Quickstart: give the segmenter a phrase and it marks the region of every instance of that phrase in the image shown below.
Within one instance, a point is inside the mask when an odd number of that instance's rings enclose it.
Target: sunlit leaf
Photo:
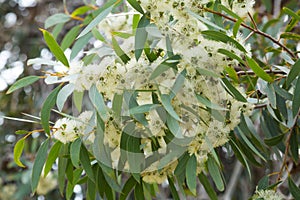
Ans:
[[[15,145],[14,148],[14,160],[17,165],[24,168],[25,166],[20,160],[20,158],[22,154],[24,148],[25,142],[26,137],[25,139],[24,137],[19,140],[18,141]]]
[[[196,183],[197,176],[197,160],[195,155],[193,154],[189,159],[187,163],[186,170],[186,179],[187,185],[190,190],[193,194],[193,195],[197,195],[196,194],[197,181]]]
[[[63,64],[68,67],[69,67],[69,63],[62,49],[58,44],[51,34],[47,31],[43,29],[40,29],[42,32],[44,36],[45,41],[47,44],[50,50],[54,55],[56,58],[58,60]]]
[[[64,23],[69,21],[71,19],[70,16],[62,13],[58,13],[56,14],[55,14],[47,18],[45,22],[45,29],[48,29],[50,27],[60,23]]]
[[[10,87],[6,93],[7,94],[9,94],[18,89],[22,88],[31,84],[32,84],[40,79],[40,77],[38,76],[29,76],[25,77],[17,81]]]

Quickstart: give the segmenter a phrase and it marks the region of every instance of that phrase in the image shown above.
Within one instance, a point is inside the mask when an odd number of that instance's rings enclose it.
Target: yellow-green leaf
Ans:
[[[42,31],[45,41],[49,48],[52,53],[53,53],[57,60],[58,60],[66,66],[69,67],[69,63],[62,49],[58,44],[52,35],[52,34],[47,31],[43,29],[39,29]]]
[[[249,66],[257,76],[264,80],[268,82],[273,82],[273,81],[272,77],[263,70],[258,64],[255,60],[249,57],[247,57],[247,62]]]
[[[25,167],[25,166],[20,160],[20,158],[22,154],[25,142],[25,138],[21,138],[15,145],[14,150],[14,160],[17,165],[21,167]]]
[[[7,94],[9,94],[16,90],[29,85],[39,80],[41,78],[38,76],[29,76],[25,77],[17,81],[10,87],[6,93]]]

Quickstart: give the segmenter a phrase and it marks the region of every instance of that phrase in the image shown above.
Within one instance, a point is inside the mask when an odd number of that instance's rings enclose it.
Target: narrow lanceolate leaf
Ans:
[[[65,50],[72,45],[72,44],[75,40],[79,32],[80,28],[80,26],[76,26],[72,28],[64,37],[61,43],[61,46],[62,50]]]
[[[228,81],[226,77],[222,78],[222,80],[227,89],[228,92],[232,94],[231,95],[237,99],[238,101],[247,102],[247,100],[233,85]]]
[[[225,33],[217,31],[209,30],[205,30],[200,33],[209,39],[210,39],[223,42],[224,43],[229,43],[233,45],[240,50],[244,52],[247,52],[243,46],[238,42],[232,38],[226,35]]]
[[[18,89],[22,88],[31,84],[39,80],[41,78],[38,76],[28,76],[26,77],[25,77],[17,81],[10,87],[6,93],[7,94],[9,94]]]
[[[280,38],[292,40],[299,41],[300,39],[300,35],[295,33],[287,32],[283,33],[280,35]]]
[[[80,156],[80,151],[81,145],[82,143],[80,138],[77,139],[71,144],[70,149],[70,155],[71,161],[74,167],[79,168]]]
[[[207,107],[215,110],[227,110],[229,109],[225,108],[213,103],[208,99],[200,95],[196,95],[197,98],[199,102],[203,104]]]
[[[182,121],[181,120],[175,111],[171,104],[171,99],[169,95],[163,94],[161,96],[161,100],[163,105],[166,110],[172,117],[178,121]]]
[[[222,177],[218,166],[216,162],[213,158],[209,157],[208,161],[207,162],[207,167],[210,174],[213,180],[216,185],[217,189],[220,191],[224,191],[224,185]]]
[[[146,26],[150,24],[150,22],[148,17],[149,16],[145,14],[140,20],[137,27],[135,35],[135,56],[137,61],[140,57],[144,48],[147,38],[148,34],[146,30]]]
[[[89,93],[89,97],[94,106],[101,117],[101,118],[105,120],[107,118],[106,107],[102,94],[99,92],[95,85],[93,85],[90,90]]]
[[[264,80],[268,82],[273,82],[273,81],[272,77],[263,70],[258,64],[255,60],[249,57],[246,58],[246,59],[249,66],[257,76]]]
[[[124,186],[120,195],[120,200],[126,200],[127,197],[136,184],[137,183],[133,176],[131,176],[127,181]]]
[[[71,16],[75,16],[82,15],[89,11],[90,10],[94,9],[90,6],[82,6],[77,8],[71,13]]]
[[[87,34],[88,33],[97,25],[112,11],[113,7],[113,5],[111,5],[111,6],[107,8],[98,14],[89,24],[79,35],[77,38],[79,38]]]
[[[139,3],[135,0],[127,0],[127,1],[134,9],[142,14],[144,14],[144,12],[142,8]]]
[[[45,41],[49,48],[52,53],[53,53],[57,60],[58,60],[66,66],[69,67],[69,63],[62,49],[58,44],[52,35],[47,31],[43,29],[39,29],[42,31]]]
[[[190,190],[193,194],[193,195],[197,195],[196,194],[197,181],[196,183],[197,176],[197,160],[195,155],[193,154],[189,159],[187,163],[186,170],[186,177],[187,185]]]
[[[48,139],[43,142],[38,151],[33,165],[31,179],[32,180],[31,184],[32,192],[34,193],[38,185],[41,174],[41,173],[43,169],[44,164],[47,158],[47,152],[50,141],[49,137]]]
[[[89,33],[85,35],[77,40],[74,44],[71,51],[70,60],[74,59],[83,48],[87,45],[89,41],[92,37],[93,36],[92,33]]]
[[[59,92],[57,96],[56,103],[58,110],[61,112],[65,103],[67,99],[72,93],[74,91],[75,85],[73,84],[67,84],[69,85],[65,85]]]
[[[21,138],[15,145],[14,148],[14,160],[17,165],[21,167],[25,167],[25,166],[20,160],[20,158],[22,154],[24,147],[25,142],[25,138]]]
[[[125,54],[126,53],[122,50],[117,41],[113,36],[112,38],[112,42],[113,48],[115,51],[115,52],[125,64],[130,60],[129,56]]]
[[[57,141],[52,147],[49,153],[49,155],[45,164],[44,173],[44,177],[46,177],[48,173],[49,173],[51,169],[53,164],[57,158],[59,154],[60,150],[62,146],[62,143],[59,141]]]
[[[281,10],[283,10],[283,12],[289,15],[294,18],[298,21],[300,21],[300,16],[298,15],[290,9],[286,7],[285,7]]]
[[[211,200],[218,200],[218,197],[215,191],[211,185],[207,177],[202,173],[201,172],[198,176],[199,179],[204,188]]]
[[[81,145],[80,156],[80,163],[82,164],[83,168],[85,171],[88,177],[94,182],[95,182],[95,178],[94,173],[92,169],[91,162],[89,156],[89,154],[87,150],[84,146],[85,145]]]
[[[300,199],[300,189],[294,182],[291,178],[290,176],[288,179],[288,183],[290,192],[293,196],[295,199]]]
[[[292,108],[293,116],[295,117],[298,113],[298,111],[300,107],[300,77],[298,77],[296,84],[295,91],[294,89],[294,94],[292,104]]]
[[[46,19],[45,24],[45,29],[49,29],[48,28],[57,24],[68,22],[70,20],[70,16],[62,13],[59,13],[55,14]]]
[[[50,113],[52,108],[55,104],[56,100],[56,98],[61,87],[62,86],[58,86],[51,92],[45,101],[42,107],[41,112],[41,120],[42,126],[46,134],[50,135],[50,126],[49,128]]]
[[[287,77],[286,82],[286,87],[288,88],[290,85],[296,78],[300,73],[300,59],[298,59],[297,62],[295,62],[290,71]]]

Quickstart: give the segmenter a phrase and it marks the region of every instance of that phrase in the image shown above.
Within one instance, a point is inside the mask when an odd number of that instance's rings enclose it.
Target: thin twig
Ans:
[[[241,26],[248,29],[257,34],[260,35],[264,36],[266,38],[270,39],[271,41],[279,46],[285,51],[292,57],[296,59],[298,57],[284,45],[280,43],[277,39],[274,38],[270,35],[266,33],[252,27],[244,23],[241,23]],[[219,12],[212,10],[208,8],[203,8],[204,10],[213,14],[215,14],[233,22],[237,22],[237,20],[236,19],[225,15]]]

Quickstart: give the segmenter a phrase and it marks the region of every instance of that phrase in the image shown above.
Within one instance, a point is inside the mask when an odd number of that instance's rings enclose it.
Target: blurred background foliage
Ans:
[[[41,81],[17,91],[9,95],[5,94],[7,88],[19,78],[24,76],[33,75],[40,75],[40,66],[33,66],[27,67],[26,63],[28,59],[36,57],[50,57],[52,56],[46,47],[42,39],[42,35],[38,28],[43,26],[47,17],[60,12],[64,12],[64,5],[62,0],[0,0],[0,28],[1,32],[0,41],[0,156],[0,189],[0,200],[25,199],[33,199],[30,195],[30,170],[17,167],[13,160],[13,147],[19,136],[15,134],[15,130],[34,130],[39,128],[39,125],[28,123],[3,119],[3,116],[26,118],[26,114],[38,116],[41,105],[46,97],[52,89]],[[254,17],[260,29],[273,36],[278,36],[279,30],[287,22],[281,11],[282,6],[287,7],[296,12],[300,9],[300,2],[297,0],[256,0],[256,12]],[[236,164],[236,160],[233,155],[229,156],[220,150],[219,152],[223,162],[226,182],[229,182],[234,173],[239,174],[236,180],[234,194],[234,199],[247,199],[253,192],[257,183],[266,172],[266,168],[262,167],[252,167],[253,175],[252,181],[250,180],[245,170],[243,171],[241,165]],[[270,41],[260,36],[254,36],[249,39],[256,57],[265,58],[268,52],[276,53],[276,48],[264,48],[273,46]],[[28,162],[33,161],[36,150],[40,143],[39,138],[39,133],[33,134],[30,142],[26,144],[25,151],[25,159]],[[79,0],[66,0],[66,8],[71,11],[85,3]],[[57,190],[53,190],[45,196],[39,196],[38,199],[59,199],[61,198]],[[68,24],[62,28],[56,40],[61,41],[61,36],[65,34],[73,24]],[[83,199],[83,195],[80,186],[76,188],[74,199]],[[294,51],[299,51],[300,47],[297,43],[294,42],[285,44]],[[162,193],[158,195],[161,199],[165,199],[169,197],[168,190],[161,189]],[[300,28],[299,24],[293,28],[292,32],[300,34]],[[300,169],[294,169],[293,172],[298,173]],[[98,6],[102,4],[102,1],[97,1]],[[276,64],[276,55],[270,59],[275,59]],[[199,199],[206,198],[198,196]],[[31,163],[26,163],[29,167]],[[272,166],[275,168],[280,166]]]

